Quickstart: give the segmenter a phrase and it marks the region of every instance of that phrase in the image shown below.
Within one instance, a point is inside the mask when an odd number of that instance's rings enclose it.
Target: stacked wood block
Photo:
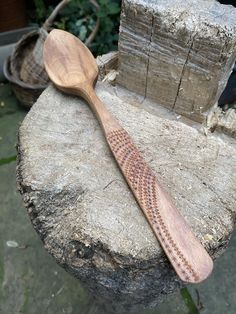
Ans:
[[[122,9],[119,46],[119,70],[118,83],[129,89],[155,101],[164,106],[186,116],[198,121],[202,121],[204,114],[216,103],[226,84],[236,58],[236,9],[231,6],[222,5],[216,1],[208,0],[193,1],[167,0],[152,1],[146,0],[124,0]]]

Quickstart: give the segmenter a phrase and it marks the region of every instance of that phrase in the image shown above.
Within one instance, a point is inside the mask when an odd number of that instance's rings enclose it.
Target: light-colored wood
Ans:
[[[118,51],[113,51],[101,56],[98,56],[96,59],[97,64],[99,68],[99,80],[103,80],[108,73],[112,71],[116,71],[118,67]]]
[[[117,166],[101,129],[90,109],[83,99],[65,94],[50,84],[27,115],[20,126],[17,146],[18,151],[17,183],[29,217],[36,232],[43,240],[43,246],[58,264],[76,278],[90,286],[93,294],[99,295],[99,300],[112,295],[113,300],[119,300],[119,310],[123,313],[127,312],[127,305],[122,312],[123,304],[135,304],[134,313],[140,313],[140,305],[153,308],[166,299],[167,295],[178,291],[180,286],[173,270],[149,225]],[[98,96],[108,109],[128,132],[152,169],[167,189],[176,206],[184,217],[196,236],[214,259],[218,258],[226,250],[235,225],[236,199],[236,150],[233,141],[224,141],[216,136],[206,136],[194,128],[183,123],[170,114],[167,109],[151,104],[149,99],[139,103],[138,95],[125,90],[118,85],[114,86],[98,81],[95,89]],[[222,276],[227,276],[227,269],[221,269]]]
[[[218,1],[206,0],[185,0],[160,0],[156,1],[144,0],[123,0],[119,41],[119,73],[117,82],[128,89],[153,100],[165,107],[198,122],[203,120],[207,111],[217,102],[229,78],[236,56],[236,8],[228,5],[222,5]]]
[[[207,135],[207,133],[212,133],[216,130],[220,132],[224,133],[234,138],[236,138],[236,113],[235,109],[228,109],[225,113],[219,106],[215,105],[211,110],[207,116],[203,126],[204,126],[204,131]]]
[[[98,75],[98,70],[97,65],[90,51],[85,47],[81,41],[74,36],[66,32],[58,30],[53,30],[48,37],[45,43],[44,50],[44,58],[45,66],[49,76],[58,88],[68,93],[80,96],[86,99],[98,118],[104,131],[107,141],[116,160],[125,178],[144,213],[148,221],[174,268],[181,279],[186,282],[197,283],[207,278],[211,272],[213,267],[213,263],[210,257],[204,248],[196,238],[179,212],[174,206],[167,193],[161,186],[157,180],[154,173],[146,163],[130,137],[103,105],[96,95],[93,88]]]

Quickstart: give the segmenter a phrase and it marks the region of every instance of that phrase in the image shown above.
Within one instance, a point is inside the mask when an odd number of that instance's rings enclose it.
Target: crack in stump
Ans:
[[[193,46],[194,40],[194,36],[191,38],[190,36],[191,42],[191,44],[189,48],[185,62],[183,66],[178,87],[176,95],[172,108],[172,110],[174,110],[179,94],[183,78],[186,66],[189,60],[190,54]]]
[[[148,46],[148,59],[147,66],[146,77],[145,90],[143,102],[146,99],[147,93],[148,78],[149,68],[150,58],[151,46],[153,38],[153,34],[154,22],[154,14],[152,14],[151,25],[151,29],[150,40]]]

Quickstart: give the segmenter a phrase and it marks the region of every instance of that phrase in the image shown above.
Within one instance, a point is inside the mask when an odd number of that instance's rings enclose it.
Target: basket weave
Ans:
[[[22,37],[15,47],[12,53],[11,58],[10,67],[12,75],[22,81],[26,83],[33,84],[41,84],[43,85],[48,84],[49,80],[48,76],[44,68],[42,54],[43,44],[48,34],[44,29],[40,28],[29,33]]]
[[[31,107],[38,97],[47,86],[49,83],[49,78],[44,67],[43,60],[43,46],[54,19],[60,10],[72,0],[61,0],[42,26],[39,30],[35,30],[22,37],[13,50],[10,60],[6,60],[4,68],[4,73],[7,79],[11,82],[13,90],[18,100],[27,108]],[[92,40],[98,30],[99,24],[99,18],[98,18],[95,29],[90,35],[86,43]],[[93,0],[89,0],[98,10],[99,8],[98,4]]]
[[[45,70],[43,62],[43,46],[49,30],[57,14],[71,0],[61,0],[45,22],[42,27],[29,33],[21,38],[16,45],[9,60],[5,62],[4,70],[6,78],[10,81],[14,92],[18,100],[27,108],[31,107],[38,97],[47,86],[49,83],[49,78]]]
[[[5,76],[10,83],[14,93],[16,97],[23,106],[28,109],[34,104],[40,95],[47,86],[47,84],[44,85],[36,84],[33,85],[28,83],[23,82],[17,78],[12,75],[10,67],[10,57],[5,60],[3,71]]]

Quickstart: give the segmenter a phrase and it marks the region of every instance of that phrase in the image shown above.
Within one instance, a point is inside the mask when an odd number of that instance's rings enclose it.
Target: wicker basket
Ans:
[[[43,43],[47,36],[47,32],[41,28],[33,31],[23,36],[14,49],[11,55],[11,59],[10,66],[11,72],[14,77],[26,83],[33,84],[47,85],[49,81],[48,76],[44,68],[42,55]]]
[[[62,0],[56,7],[45,22],[42,27],[29,33],[21,38],[16,45],[10,58],[5,62],[4,73],[7,79],[11,82],[13,90],[18,100],[27,108],[31,107],[41,93],[47,86],[49,82],[49,78],[44,68],[43,59],[43,45],[49,30],[57,14],[71,0]]]
[[[12,75],[10,68],[10,58],[9,58],[5,60],[3,71],[5,76],[10,83],[14,92],[16,97],[23,106],[28,109],[34,104],[40,95],[47,86],[48,85],[31,84],[23,82],[17,78]]]
[[[13,90],[17,98],[21,104],[28,108],[30,108],[44,89],[46,88],[49,83],[49,78],[45,70],[43,62],[43,45],[53,22],[56,16],[60,10],[72,0],[62,0],[56,7],[45,22],[42,27],[29,33],[21,38],[21,39],[16,45],[10,58],[5,62],[4,71],[5,77],[9,80],[12,85]],[[98,29],[100,20],[98,18],[95,29],[91,33],[85,44],[87,44],[92,41]],[[98,10],[100,8],[95,0],[90,0],[91,4],[95,6]]]

